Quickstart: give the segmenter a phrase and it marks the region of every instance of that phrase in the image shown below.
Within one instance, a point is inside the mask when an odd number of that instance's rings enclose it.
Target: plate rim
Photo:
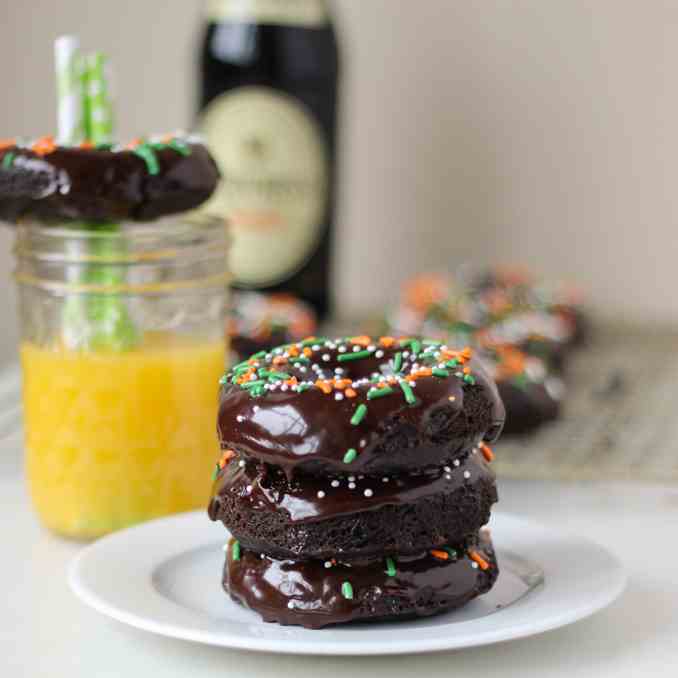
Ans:
[[[541,621],[501,627],[459,637],[455,635],[413,638],[385,647],[383,642],[375,643],[350,641],[322,640],[322,631],[313,631],[313,640],[306,641],[295,638],[265,638],[235,634],[226,630],[219,632],[181,626],[152,618],[116,605],[95,591],[83,580],[82,573],[87,561],[98,556],[98,552],[124,541],[131,533],[145,533],[175,521],[186,521],[198,516],[204,519],[204,511],[198,510],[159,518],[112,533],[84,547],[71,561],[68,568],[68,584],[75,595],[85,604],[104,615],[137,629],[181,640],[240,650],[297,655],[363,656],[416,654],[482,646],[536,635],[565,626],[588,617],[608,606],[622,594],[628,583],[628,575],[622,563],[616,555],[593,540],[569,531],[544,525],[540,522],[507,512],[497,511],[493,512],[493,521],[507,521],[523,529],[549,534],[556,541],[573,540],[594,550],[609,560],[611,565],[605,587],[585,605],[568,608]],[[518,606],[529,606],[535,594],[548,595],[548,572],[547,579],[533,592],[509,607],[492,615],[506,613]],[[478,624],[491,617],[483,617],[458,624]],[[168,551],[162,561],[156,562],[155,569],[174,555]],[[153,588],[153,572],[150,572],[149,587]],[[369,629],[363,626],[362,633]]]

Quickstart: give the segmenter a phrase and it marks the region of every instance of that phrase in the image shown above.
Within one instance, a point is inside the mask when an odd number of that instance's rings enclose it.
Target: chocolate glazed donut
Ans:
[[[70,221],[149,221],[162,216],[196,208],[212,195],[220,178],[217,166],[205,147],[189,138],[166,137],[161,141],[135,142],[125,149],[106,146],[63,147],[54,145],[49,137],[27,146],[5,143],[0,145],[0,220],[13,223],[32,218],[44,223]]]

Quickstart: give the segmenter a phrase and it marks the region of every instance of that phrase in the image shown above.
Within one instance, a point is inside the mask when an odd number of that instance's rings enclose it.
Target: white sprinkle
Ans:
[[[241,423],[245,421],[245,417],[241,415],[237,415],[236,418],[237,422]]]
[[[407,351],[403,351],[402,356],[405,359],[409,357],[410,353]]]
[[[369,497],[373,496],[373,491],[370,489],[368,488],[364,490],[364,496]]]
[[[327,348],[334,349],[336,348],[336,344],[330,341],[329,341],[325,343],[325,345]]]
[[[372,345],[369,345],[367,348],[368,351],[373,352],[376,350],[376,346]]]
[[[353,347],[353,352],[358,352],[362,350],[362,348],[361,347],[356,345],[356,346]]]
[[[459,467],[460,465],[460,460],[456,459],[453,461],[453,465],[456,467]]]
[[[339,487],[340,483],[339,481],[335,479],[336,480],[331,481],[331,486],[335,488],[338,487]]]
[[[451,473],[451,468],[449,466],[445,466],[444,469],[445,472],[447,473]]]
[[[387,477],[383,477],[382,480],[383,483],[385,483],[389,482],[389,478]]]
[[[294,601],[290,600],[287,604],[288,609],[294,609]]]
[[[330,355],[328,354],[323,354],[322,356],[322,360],[326,362],[329,362],[330,360]]]
[[[479,564],[474,561],[471,562],[471,567],[474,569],[478,569],[479,566],[477,565]]]
[[[325,497],[325,492],[321,490],[317,492],[317,497],[321,499]]]
[[[449,474],[446,474],[445,477],[446,480],[451,480],[452,478],[453,477]]]
[[[335,393],[335,399],[336,401],[340,401],[344,399],[344,395],[340,392],[336,392],[338,393]]]
[[[252,492],[253,488],[253,486],[251,485],[247,485],[246,487],[246,491],[249,495]]]
[[[410,384],[411,387],[414,388],[417,386],[417,382],[415,381],[411,381]]]
[[[317,351],[321,349],[320,345],[316,344],[315,344],[311,346],[312,351]]]
[[[332,565],[331,561],[325,561],[324,566],[327,570],[328,569],[332,567]]]
[[[287,391],[289,387],[288,386],[287,384],[283,384],[280,386],[280,390],[283,391]]]
[[[299,371],[303,373],[304,373],[308,370],[307,369],[305,366],[301,366],[300,368],[299,366]]]
[[[244,468],[246,466],[246,462],[244,460],[240,460],[239,463],[239,467]]]
[[[354,482],[349,482],[348,486],[350,490],[351,489],[355,489],[356,486]]]
[[[350,482],[354,482],[356,480],[355,476],[351,475],[353,476],[348,476],[348,481]]]
[[[249,378],[250,381],[255,381],[257,378],[258,377],[254,374],[251,374]]]
[[[338,347],[338,352],[341,353],[345,353],[347,349],[346,350],[346,346],[342,345]]]
[[[358,478],[358,480],[360,480],[364,479],[365,476],[363,475],[359,475]]]
[[[381,350],[377,350],[375,354],[375,357],[379,359],[384,357],[384,352]]]
[[[258,405],[254,405],[252,409],[253,409],[253,412],[258,412],[260,408]]]
[[[359,446],[362,448],[366,447],[367,443],[367,441],[366,439],[362,439],[361,441],[360,439]]]
[[[266,362],[267,361],[270,361],[272,359],[272,355],[271,353],[267,353],[265,357]]]
[[[344,373],[344,369],[340,367],[338,367],[334,369],[335,374],[336,374],[340,375]]]
[[[469,479],[471,477],[471,473],[468,471],[464,471],[464,473],[463,475],[465,479]]]
[[[223,545],[222,550],[225,552],[227,552],[229,548],[229,543],[227,542]]]

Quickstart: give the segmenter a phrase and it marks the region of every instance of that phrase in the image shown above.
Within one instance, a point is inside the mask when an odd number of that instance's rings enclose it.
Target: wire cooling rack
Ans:
[[[525,479],[578,480],[616,479],[630,481],[678,482],[678,333],[621,328],[598,328],[589,344],[574,354],[567,370],[566,380],[568,387],[561,418],[528,436],[504,438],[496,446],[495,468],[500,476]]]

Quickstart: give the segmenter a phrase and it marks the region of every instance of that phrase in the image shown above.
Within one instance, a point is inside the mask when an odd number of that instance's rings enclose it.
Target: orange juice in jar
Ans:
[[[33,504],[44,524],[57,533],[76,538],[92,538],[150,518],[204,506],[209,494],[212,468],[219,449],[215,431],[219,379],[224,370],[226,349],[223,328],[227,277],[225,273],[227,240],[223,225],[203,220],[127,228],[104,237],[113,239],[104,248],[89,241],[102,235],[33,225],[19,230],[17,243],[19,296],[22,326],[21,360],[23,370],[27,475]],[[81,253],[87,251],[87,282],[83,284]],[[91,252],[106,251],[105,262],[92,261]],[[90,274],[99,265],[103,275]]]

